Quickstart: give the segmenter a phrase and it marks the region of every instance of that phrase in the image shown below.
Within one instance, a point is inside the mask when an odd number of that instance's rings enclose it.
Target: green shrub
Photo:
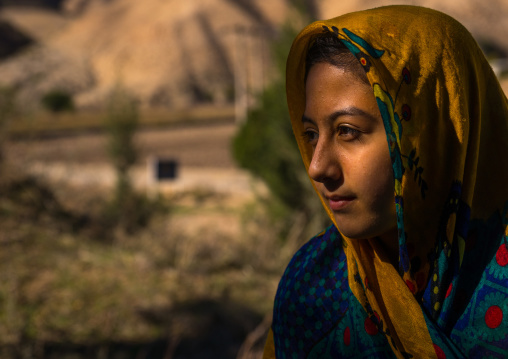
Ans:
[[[128,171],[135,164],[137,157],[137,150],[134,143],[134,138],[139,122],[139,116],[135,99],[122,88],[116,87],[111,93],[107,102],[107,108],[106,127],[108,134],[108,152],[116,173],[116,184],[114,190],[113,198],[106,207],[105,219],[112,225],[118,225],[129,231],[134,230],[136,226],[147,224],[146,211],[144,198],[138,194],[133,190]]]
[[[233,141],[233,155],[239,165],[247,169],[265,182],[274,196],[278,199],[291,211],[302,214],[305,221],[317,220],[319,227],[325,220],[324,211],[311,185],[303,164],[293,133],[288,111],[285,93],[285,64],[291,43],[297,32],[289,25],[283,28],[279,38],[273,45],[272,53],[274,62],[278,69],[279,75],[260,95],[258,101],[259,105],[249,111],[247,120],[239,130]],[[301,215],[287,217],[302,218]],[[288,220],[288,226],[293,224]]]
[[[41,98],[41,102],[44,108],[52,112],[59,112],[70,111],[74,110],[74,104],[72,96],[68,92],[61,90],[52,90],[46,94]]]
[[[106,126],[109,136],[108,151],[114,166],[119,175],[123,176],[136,161],[137,157],[137,151],[134,142],[134,136],[138,127],[139,119],[137,105],[134,98],[121,88],[115,88],[110,95],[107,102],[107,111]]]
[[[7,137],[7,131],[9,123],[16,114],[15,97],[16,93],[13,89],[0,87],[0,170],[3,164],[4,154],[4,147],[5,141]]]

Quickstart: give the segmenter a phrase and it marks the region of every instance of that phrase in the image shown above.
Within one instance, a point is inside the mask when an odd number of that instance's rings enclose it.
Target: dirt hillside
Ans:
[[[156,106],[186,107],[198,102],[215,102],[221,104],[233,99],[235,60],[256,62],[242,66],[256,72],[266,55],[266,39],[284,19],[289,7],[284,0],[264,1],[198,0],[186,1],[172,0],[162,2],[158,0],[120,0],[114,1],[90,1],[83,13],[72,18],[38,9],[8,8],[2,13],[4,17],[39,40],[38,44],[0,65],[0,77],[4,82],[24,87],[27,99],[36,97],[54,88],[62,88],[74,94],[79,107],[93,107],[99,105],[110,88],[119,83],[133,91],[144,105]],[[245,57],[248,51],[260,57]],[[30,90],[23,85],[30,83]]]
[[[206,102],[220,104],[231,102],[234,97],[235,86],[248,84],[250,91],[260,90],[269,78],[268,43],[276,36],[278,27],[288,19],[294,18],[290,0],[166,0],[117,0],[113,1],[95,0],[68,0],[61,3],[61,12],[50,11],[46,8],[4,7],[0,17],[22,31],[36,42],[15,56],[0,62],[0,77],[2,85],[15,86],[21,89],[20,94],[25,104],[35,104],[42,95],[56,88],[65,90],[74,95],[78,107],[87,108],[100,107],[106,93],[115,85],[121,84],[134,93],[144,106],[180,108]],[[457,18],[479,39],[508,54],[508,38],[504,35],[508,26],[508,0],[492,0],[486,5],[480,0],[452,1],[427,0],[409,1],[386,1],[360,0],[344,2],[333,0],[310,0],[306,2],[318,18],[327,18],[357,10],[395,3],[421,5],[441,10]]]

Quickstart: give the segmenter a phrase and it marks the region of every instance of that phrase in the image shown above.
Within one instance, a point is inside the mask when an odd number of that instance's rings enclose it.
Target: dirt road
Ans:
[[[235,165],[230,153],[230,143],[236,129],[236,125],[230,124],[216,124],[170,128],[152,128],[140,130],[136,137],[136,144],[139,150],[139,164],[145,163],[146,159],[151,156],[157,156],[177,160],[181,166],[192,167],[235,168]],[[107,151],[107,136],[103,133],[84,133],[75,135],[59,136],[47,136],[43,138],[23,139],[7,142],[7,158],[20,162],[65,162],[85,164],[106,164],[110,162]]]

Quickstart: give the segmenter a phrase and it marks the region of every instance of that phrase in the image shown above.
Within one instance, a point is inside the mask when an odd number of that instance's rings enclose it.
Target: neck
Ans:
[[[399,264],[399,252],[398,233],[398,229],[394,228],[381,236],[377,237],[375,240],[385,254],[390,263],[397,269]]]

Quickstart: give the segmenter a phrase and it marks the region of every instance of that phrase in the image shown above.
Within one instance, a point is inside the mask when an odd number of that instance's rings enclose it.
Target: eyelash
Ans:
[[[352,137],[343,140],[349,141],[358,140],[362,132],[358,130],[348,126],[343,125],[339,125],[337,129],[338,136],[345,136]],[[311,144],[315,141],[317,141],[318,133],[315,131],[311,130],[307,130],[302,133],[302,137],[307,143]]]
[[[348,126],[339,126],[338,129],[339,136],[350,136],[354,137],[350,140],[358,139],[358,138],[361,134],[362,133],[358,130]]]
[[[308,130],[302,133],[302,138],[303,138],[305,142],[309,143],[309,144],[317,140],[318,134],[317,132]]]

